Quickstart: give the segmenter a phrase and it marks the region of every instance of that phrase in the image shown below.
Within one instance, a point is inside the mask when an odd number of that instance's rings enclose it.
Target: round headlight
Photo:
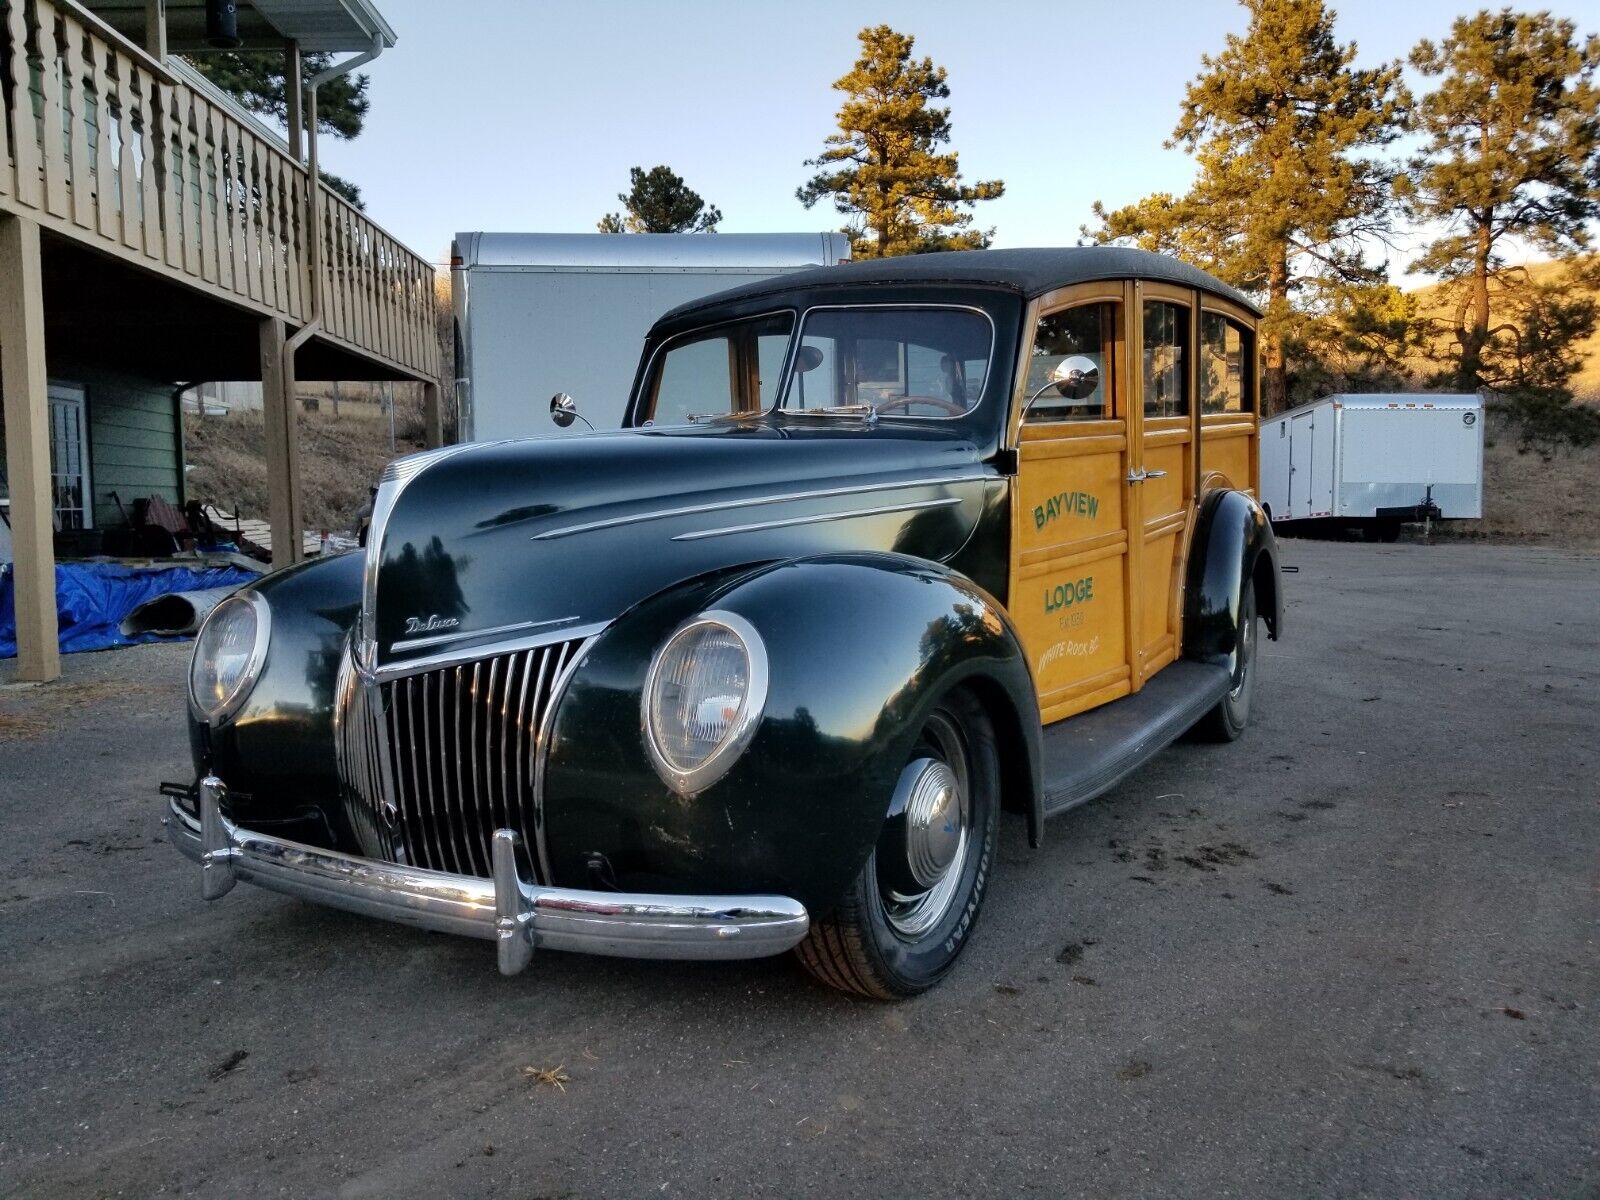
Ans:
[[[682,795],[693,795],[722,776],[750,741],[762,713],[767,693],[767,663],[763,643],[753,627],[736,614],[714,611],[699,615],[676,630],[659,649],[651,665],[643,697],[644,738],[654,766],[665,782]]]
[[[266,602],[254,592],[244,592],[225,598],[210,614],[198,634],[190,667],[190,694],[196,713],[207,722],[219,721],[232,714],[242,702],[259,673],[264,659],[270,634],[270,614]]]

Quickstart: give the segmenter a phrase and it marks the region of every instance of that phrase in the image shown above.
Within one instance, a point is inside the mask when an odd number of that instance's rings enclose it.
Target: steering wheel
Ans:
[[[966,415],[968,407],[940,397],[921,395],[907,395],[887,398],[873,405],[873,411],[879,415],[892,409],[901,408],[909,409],[912,404],[928,404],[940,409],[947,415],[957,417]]]

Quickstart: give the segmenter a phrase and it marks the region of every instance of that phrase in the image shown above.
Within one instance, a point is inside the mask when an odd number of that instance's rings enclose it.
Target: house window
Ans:
[[[90,492],[88,446],[84,389],[68,384],[50,383],[49,388],[51,479],[55,526],[59,530],[87,529],[94,525]]]

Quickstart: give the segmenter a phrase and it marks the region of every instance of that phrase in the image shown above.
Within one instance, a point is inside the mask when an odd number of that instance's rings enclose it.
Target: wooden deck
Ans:
[[[31,218],[40,226],[256,313],[302,326],[312,314],[312,288],[320,289],[322,339],[405,375],[431,383],[440,377],[432,266],[323,185],[315,229],[308,173],[273,133],[199,81],[148,56],[69,0],[0,0],[0,209]],[[314,280],[309,265],[314,256],[320,265]]]

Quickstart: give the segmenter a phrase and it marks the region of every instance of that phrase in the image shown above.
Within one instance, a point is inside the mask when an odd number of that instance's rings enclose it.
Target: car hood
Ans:
[[[582,635],[674,583],[727,567],[843,550],[886,550],[945,562],[961,548],[976,526],[994,469],[979,463],[977,448],[960,431],[927,424],[764,420],[670,429],[621,431],[558,439],[531,439],[448,448],[395,461],[386,471],[376,504],[364,583],[361,657],[381,670],[403,671],[487,653],[534,638]]]

